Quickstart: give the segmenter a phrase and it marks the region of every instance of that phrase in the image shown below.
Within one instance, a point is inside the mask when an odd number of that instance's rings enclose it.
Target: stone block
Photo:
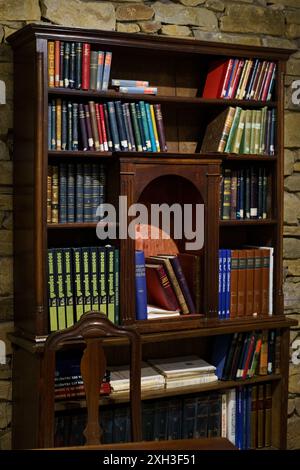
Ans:
[[[173,25],[163,25],[161,29],[161,34],[164,35],[179,37],[186,37],[191,36],[192,32],[191,31],[187,26]]]
[[[66,2],[62,2],[59,0],[42,0],[41,3],[42,16],[46,19],[55,24],[59,24],[72,27],[87,28],[105,30],[114,30],[116,25],[116,20],[115,9],[112,3],[104,1],[100,2],[95,1],[87,2],[76,0],[69,0]]]
[[[217,0],[207,0],[205,4],[205,6],[209,9],[213,11],[219,12],[223,12],[225,8],[225,5],[223,1]]]
[[[292,174],[293,173],[295,158],[295,152],[285,149],[284,154],[284,175],[287,176]]]
[[[134,23],[119,23],[118,21],[117,26],[117,31],[119,32],[132,33],[136,33],[140,32],[140,27],[138,24]]]
[[[300,218],[300,200],[298,196],[294,194],[284,192],[284,223],[289,224],[297,224]]]
[[[300,175],[299,173],[295,173],[285,178],[284,182],[284,186],[285,190],[292,192],[299,192],[300,190]]]
[[[295,238],[285,238],[283,241],[283,257],[287,259],[295,259],[300,258],[300,240],[299,240]]]
[[[152,21],[148,22],[140,22],[139,24],[140,28],[143,33],[153,34],[158,32],[161,28],[161,23],[157,21]]]
[[[284,266],[287,270],[287,274],[291,276],[300,276],[300,259],[296,259],[298,260],[284,260]]]
[[[39,0],[1,0],[0,5],[0,21],[6,21],[13,20],[11,21],[34,20],[40,20],[41,14],[39,4]]]
[[[13,242],[12,231],[10,230],[2,230],[4,229],[0,230],[0,256],[10,256],[12,255],[13,247]]]
[[[12,209],[12,198],[11,194],[1,194],[0,192],[0,210],[7,211],[11,211]]]
[[[12,162],[10,161],[0,161],[0,185],[11,185],[12,183]]]
[[[128,4],[130,5],[124,5],[117,7],[116,12],[116,17],[117,21],[126,21],[151,20],[154,15],[154,12],[152,8],[148,6],[144,5],[136,4],[137,5],[132,5]]]
[[[6,400],[11,401],[12,397],[12,382],[9,380],[0,380],[0,400]]]
[[[299,77],[300,75],[300,60],[296,59],[289,59],[287,63],[287,66],[286,71],[287,75],[291,75]]]
[[[0,325],[0,340],[4,341],[6,346],[6,353],[7,355],[11,355],[12,354],[12,350],[11,343],[7,337],[8,333],[12,333],[14,330],[14,325],[12,321],[10,322],[1,322]],[[0,427],[1,429],[1,425]]]
[[[223,43],[234,44],[248,45],[255,46],[261,46],[261,40],[258,36],[230,34],[223,33],[217,32],[207,32],[197,28],[193,28],[193,33],[195,38],[204,41],[210,41]]]
[[[3,450],[11,450],[12,446],[12,433],[10,429],[9,429],[6,431],[1,433],[0,438],[0,449]]]
[[[262,37],[262,45],[268,47],[278,48],[293,49],[297,50],[297,46],[296,42],[286,38],[282,37],[275,37],[270,36],[270,37],[266,36]]]
[[[229,4],[229,5],[226,9],[226,14],[220,18],[220,29],[225,32],[258,33],[274,36],[284,36],[285,32],[285,18],[283,12],[279,11],[272,11],[269,9],[258,6]]]
[[[289,24],[286,29],[286,33],[287,37],[291,38],[292,39],[296,39],[300,37],[300,24]]]
[[[155,13],[155,21],[159,21],[166,24],[185,25],[185,26],[189,25],[201,27],[204,30],[210,31],[218,29],[218,20],[215,14],[211,11],[204,8],[198,8],[186,7],[182,5],[170,3],[167,4],[156,1],[152,6]]]
[[[7,297],[0,297],[0,322],[5,322],[12,321],[13,319],[13,299],[12,295]]]
[[[294,112],[287,112],[289,113],[285,113],[284,120],[285,127],[284,130],[285,146],[288,147],[300,147],[300,131],[299,133],[300,125],[300,113]]]

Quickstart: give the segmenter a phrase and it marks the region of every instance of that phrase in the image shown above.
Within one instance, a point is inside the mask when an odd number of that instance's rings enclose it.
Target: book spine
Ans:
[[[161,105],[159,104],[155,104],[154,107],[155,114],[158,133],[159,138],[160,148],[162,152],[166,152],[167,150],[167,146],[163,121],[163,119],[161,109]]]
[[[145,103],[146,118],[147,120],[149,130],[151,146],[151,150],[154,152],[156,152],[157,151],[155,139],[154,130],[152,122],[150,107],[149,103]]]
[[[156,123],[154,109],[154,107],[151,103],[150,108],[151,119],[154,133],[154,134],[156,149],[157,152],[160,152],[160,145],[159,140],[157,127]]]
[[[81,89],[82,85],[82,44],[81,42],[77,42],[76,44],[75,63],[75,88],[77,89]]]
[[[134,134],[136,146],[137,151],[141,152],[143,150],[141,138],[137,117],[135,103],[129,103],[131,115],[131,122],[132,120]]]
[[[90,256],[89,260],[90,262],[90,266],[89,271],[90,269],[91,285],[91,310],[94,311],[99,311],[99,304],[98,273],[98,265],[97,248],[95,247],[91,247],[90,250]]]
[[[56,101],[54,98],[51,102],[51,150],[55,150],[56,148]]]
[[[64,87],[69,87],[69,74],[70,56],[70,44],[69,42],[65,42],[64,45],[64,58],[63,67],[64,73],[63,77]]]
[[[70,47],[70,58],[69,77],[69,86],[70,88],[74,88],[75,86],[75,70],[76,52],[76,46],[75,42],[71,42]]]
[[[52,166],[49,165],[48,167],[47,182],[47,224],[52,222],[52,215],[51,211],[52,201]]]
[[[85,118],[87,133],[89,150],[94,150],[94,143],[92,131],[90,114],[89,109],[89,105],[87,104],[84,105],[85,114]]]
[[[67,222],[75,222],[75,165],[73,164],[68,164],[67,169]]]
[[[84,107],[82,103],[80,103],[79,106],[79,116],[80,130],[81,146],[83,151],[89,150],[88,149],[88,142],[87,135],[86,122],[85,118]]]
[[[125,79],[112,79],[111,82],[111,86],[114,87],[137,87],[135,88],[147,87],[149,86],[149,82],[147,81],[129,80]]]
[[[141,119],[144,133],[145,138],[146,148],[147,151],[151,151],[152,149],[151,145],[149,129],[147,120],[146,113],[145,105],[144,101],[139,101],[138,105],[139,105],[141,115]]]
[[[100,149],[100,144],[98,130],[96,116],[95,102],[94,101],[90,101],[88,102],[90,118],[91,122],[91,127],[92,131],[93,139],[94,146],[96,151],[99,151]]]
[[[56,150],[61,150],[61,131],[62,117],[61,112],[62,114],[62,105],[61,100],[59,97],[56,101]]]
[[[56,268],[56,287],[57,303],[58,325],[58,329],[61,330],[66,327],[66,322],[65,299],[65,292],[64,285],[63,270],[62,249],[56,249],[54,253],[54,262],[56,265],[54,271]]]
[[[114,104],[116,118],[119,135],[121,150],[126,151],[128,150],[128,143],[126,133],[125,123],[124,121],[121,103],[121,101],[115,101]]]
[[[136,318],[138,320],[147,320],[147,294],[146,277],[145,260],[144,251],[135,251],[135,284]]]
[[[67,148],[68,128],[67,130],[68,125],[67,118],[68,120],[67,109],[67,102],[64,100],[62,100],[62,107],[61,118],[62,122],[61,127],[61,148],[62,150],[66,150]]]
[[[83,166],[80,162],[80,164],[76,164],[76,222],[82,222],[84,221],[83,212]]]
[[[60,52],[59,63],[60,61],[59,70],[59,87],[63,87],[64,85],[64,47],[65,49],[64,41],[60,41]]]
[[[132,151],[136,151],[136,147],[135,142],[133,128],[131,119],[130,114],[129,103],[124,103],[125,113],[125,114],[127,120],[128,130],[129,132],[132,149]]]
[[[82,270],[81,261],[81,248],[72,248],[73,254],[74,277],[75,306],[75,312],[76,322],[80,319],[84,312],[84,308],[83,287]]]
[[[107,289],[107,315],[109,320],[113,323],[115,323],[115,302],[114,279],[114,247],[110,246],[106,246],[106,257],[107,275],[106,280],[107,286],[106,291]]]
[[[128,145],[128,150],[131,151],[132,149],[132,143],[131,136],[129,132],[129,126],[126,111],[126,103],[122,103],[124,104],[121,104],[121,108],[123,120],[125,128],[125,133]]]
[[[89,88],[92,90],[96,90],[97,84],[97,78],[98,58],[98,52],[96,51],[91,51],[90,56],[90,77]]]
[[[86,43],[83,43],[82,50],[82,89],[84,90],[88,90],[90,82],[90,44]]]
[[[83,286],[83,293],[84,313],[91,311],[92,307],[91,283],[90,260],[90,250],[88,247],[84,247],[82,248],[81,249],[81,264],[82,268]]]
[[[57,299],[55,291],[55,284],[54,261],[54,249],[49,249],[48,252],[48,298],[49,312],[50,332],[58,330],[57,309]]]
[[[73,285],[73,281],[72,258],[72,252],[70,248],[66,248],[62,250],[63,260],[63,275],[65,294],[66,323],[66,326],[69,327],[74,324],[74,304],[73,297],[74,299]]]
[[[51,190],[52,195],[51,210],[51,215],[52,223],[58,223],[59,221],[59,168],[57,165],[53,165],[52,168],[52,192]]]
[[[107,102],[107,107],[109,118],[111,132],[112,140],[115,152],[116,151],[120,151],[120,140],[117,123],[114,102]]]
[[[106,275],[107,277],[106,257],[105,248],[101,247],[97,247],[98,257],[98,279],[99,281],[98,288],[100,295],[99,304],[99,308],[100,312],[106,315],[107,315],[107,296]]]
[[[84,171],[83,182],[83,204],[84,218],[84,222],[92,222],[92,175],[91,164],[84,164],[83,167]]]
[[[187,304],[189,314],[190,313],[196,313],[196,309],[192,298],[187,284],[186,279],[183,272],[181,267],[180,262],[177,257],[175,257],[171,259],[171,263],[178,281],[179,285],[181,289]]]
[[[99,106],[103,107],[104,116],[105,128],[107,136],[108,149],[109,151],[113,151],[114,145],[113,147],[112,134],[110,124],[108,111],[108,107],[106,103],[102,105]]]
[[[105,55],[103,51],[98,51],[97,62],[97,66],[96,85],[96,90],[99,91],[102,89],[103,72],[104,66],[104,55]]]
[[[156,95],[158,90],[157,91],[157,87],[146,87],[124,86],[120,86],[119,88],[119,92],[122,93],[135,94],[139,94]]]
[[[48,86],[50,87],[54,87],[55,83],[55,45],[54,41],[48,41]]]
[[[61,163],[59,167],[59,222],[62,223],[66,223],[67,221],[67,165],[63,163]]]
[[[119,249],[115,249],[114,254],[114,282],[115,302],[115,323],[116,325],[120,324],[120,256]]]
[[[98,207],[100,203],[100,184],[99,165],[97,164],[92,164],[92,200],[91,204],[92,220],[95,221],[97,220],[96,212]]]
[[[57,40],[55,41],[54,42],[54,85],[55,87],[59,87],[60,69],[60,41]]]
[[[107,51],[106,51],[105,55],[104,64],[103,76],[102,83],[102,89],[103,91],[107,91],[109,83],[110,74],[112,58],[112,53]]]
[[[72,106],[72,150],[78,150],[78,144],[79,146],[78,137],[78,103],[73,103]]]

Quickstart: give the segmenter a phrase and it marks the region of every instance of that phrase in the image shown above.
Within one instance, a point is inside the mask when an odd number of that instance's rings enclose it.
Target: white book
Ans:
[[[218,381],[218,377],[214,374],[205,374],[194,377],[186,377],[182,378],[178,377],[177,378],[176,380],[172,380],[166,379],[166,389],[170,389],[174,388],[181,387],[196,385],[207,383],[215,382]]]
[[[200,374],[202,373],[213,372],[217,369],[214,366],[206,362],[206,361],[195,355],[185,356],[167,358],[153,359],[149,360],[153,367],[161,373],[168,378],[171,377],[183,377]]]
[[[151,305],[147,305],[147,319],[152,319],[165,318],[176,317],[180,316],[180,311],[178,310],[170,311],[159,307],[155,307]]]
[[[227,400],[227,436],[226,434],[227,439],[235,445],[236,431],[236,391],[235,389],[231,389],[227,391],[226,390]]]
[[[221,400],[221,437],[227,438],[227,419],[228,421],[227,412],[228,414],[227,405],[227,397],[226,392],[224,393],[222,393]]]
[[[130,370],[128,365],[121,366],[109,367],[111,373],[110,384],[114,391],[124,391],[129,390],[130,378]],[[155,387],[164,388],[165,384],[165,378],[156,370],[150,365],[142,361],[141,368],[141,389],[143,390],[145,386],[149,389],[152,385]]]

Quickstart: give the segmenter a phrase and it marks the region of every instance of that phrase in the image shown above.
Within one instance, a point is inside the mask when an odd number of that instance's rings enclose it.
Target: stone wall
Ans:
[[[64,2],[57,0],[0,0],[0,79],[5,81],[7,89],[7,104],[0,106],[0,339],[6,339],[6,335],[13,327],[13,317],[12,300],[13,292],[12,275],[12,144],[12,84],[13,76],[11,51],[5,40],[10,34],[28,23],[41,22],[81,27],[193,38],[231,43],[293,48],[297,49],[300,43],[300,0],[168,0],[154,1],[132,0],[103,1],[71,0]],[[285,222],[284,235],[285,305],[286,313],[298,320],[298,327],[293,328],[291,334],[291,362],[290,367],[288,441],[289,448],[300,448],[300,368],[298,356],[300,352],[300,148],[300,105],[293,105],[291,99],[293,81],[300,78],[300,52],[295,52],[288,64],[286,77],[285,156]],[[10,346],[7,342],[7,365],[0,365],[0,449],[10,448],[11,404],[11,372],[10,368],[11,352]]]

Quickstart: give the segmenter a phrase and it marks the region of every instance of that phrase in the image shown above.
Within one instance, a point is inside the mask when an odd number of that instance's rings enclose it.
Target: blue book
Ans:
[[[219,293],[218,300],[219,300],[218,305],[218,316],[220,320],[222,317],[222,269],[223,265],[222,260],[222,250],[219,250],[219,284],[218,295]]]
[[[73,164],[68,164],[67,169],[67,222],[71,223],[75,222],[75,165]]]
[[[111,65],[112,57],[112,52],[108,52],[108,50],[105,54],[104,65],[102,80],[101,88],[104,92],[105,91],[109,88],[108,87],[110,76]]]
[[[222,307],[221,318],[224,319],[226,318],[226,299],[227,279],[227,250],[223,248],[222,253],[222,265],[223,263],[222,272]]]
[[[147,320],[147,295],[146,280],[145,263],[145,259],[144,252],[140,250],[135,252],[136,279],[136,320]]]
[[[67,166],[65,163],[61,163],[59,167],[59,222],[62,223],[67,223]]]
[[[141,119],[144,132],[145,139],[146,145],[146,151],[150,151],[152,150],[150,138],[149,128],[147,119],[146,115],[145,102],[143,101],[139,101],[140,112],[141,114]]]
[[[246,387],[246,414],[245,433],[246,437],[245,444],[245,450],[247,450],[251,448],[251,418],[252,398],[252,388],[253,387],[250,386]]]
[[[226,292],[225,311],[225,318],[230,318],[230,304],[231,284],[231,250],[229,249],[226,250],[227,254],[226,256],[227,262],[227,271],[226,276],[227,280],[226,287]]]
[[[75,208],[76,214],[76,222],[82,222],[84,221],[83,208],[83,166],[80,162],[80,164],[76,164],[76,204]]]
[[[235,444],[238,449],[242,449],[242,440],[243,422],[242,418],[243,414],[242,397],[242,388],[237,388],[236,391],[236,438],[235,436],[236,441]]]
[[[216,372],[215,373],[220,380],[222,379],[226,358],[228,354],[232,339],[232,335],[229,334],[225,335],[220,335],[216,336],[214,341],[211,362],[216,368]]]
[[[229,81],[226,89],[226,93],[224,97],[227,98],[228,98],[229,91],[234,77],[235,76],[235,72],[237,68],[239,63],[239,59],[234,59],[234,61],[232,69],[230,75]]]
[[[48,150],[51,150],[51,140],[52,134],[51,136],[52,127],[52,123],[51,119],[52,115],[51,105],[49,102],[48,107]]]

